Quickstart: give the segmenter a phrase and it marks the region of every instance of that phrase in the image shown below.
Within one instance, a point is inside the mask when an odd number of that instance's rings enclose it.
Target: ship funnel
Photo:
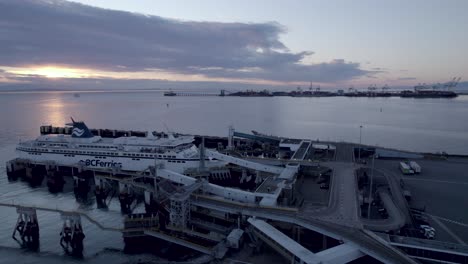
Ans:
[[[72,123],[68,125],[74,126],[73,127],[72,134],[71,136],[74,138],[89,138],[93,137],[93,135],[90,131],[86,125],[83,121],[76,121],[72,118],[71,117]]]

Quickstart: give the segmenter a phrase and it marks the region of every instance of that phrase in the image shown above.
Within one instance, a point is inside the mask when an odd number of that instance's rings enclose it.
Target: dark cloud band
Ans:
[[[277,23],[228,23],[183,21],[98,8],[71,2],[61,1],[0,0],[0,65],[18,67],[28,65],[58,64],[112,71],[143,71],[155,69],[187,74],[199,74],[209,77],[233,78],[248,79],[252,78],[276,81],[305,81],[328,82],[341,81],[372,74],[361,69],[359,63],[351,63],[339,60],[311,65],[306,65],[299,63],[312,52],[291,52],[279,39],[279,35],[285,32],[285,28]]]

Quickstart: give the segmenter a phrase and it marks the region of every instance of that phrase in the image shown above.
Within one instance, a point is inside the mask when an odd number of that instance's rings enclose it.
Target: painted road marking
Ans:
[[[438,180],[422,178],[405,177],[401,177],[405,180],[423,181],[433,182],[436,183],[440,183],[455,184],[468,185],[468,182],[462,182],[448,181]]]
[[[461,244],[466,245],[466,243],[460,238],[456,235],[444,224],[436,217],[430,217],[441,227],[453,238],[458,242]]]
[[[442,217],[433,215],[426,213],[424,213],[424,214],[429,216],[433,218],[439,218],[437,219],[442,220],[448,222],[468,228],[468,224],[467,224],[457,221]]]

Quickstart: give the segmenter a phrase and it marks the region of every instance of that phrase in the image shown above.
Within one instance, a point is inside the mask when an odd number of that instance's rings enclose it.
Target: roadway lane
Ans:
[[[335,144],[337,148],[335,157],[337,161],[323,162],[319,164],[325,167],[331,168],[333,172],[330,189],[329,204],[327,208],[315,209],[308,207],[306,201],[300,213],[307,218],[309,217],[326,221],[330,221],[340,225],[358,228],[362,228],[362,224],[359,218],[358,211],[359,213],[358,207],[357,184],[355,174],[356,169],[359,167],[352,163],[353,159],[353,151],[355,144],[342,143]]]
[[[398,169],[398,160],[375,160],[376,167],[391,171],[396,178],[403,178],[406,187],[412,192],[412,200],[409,204],[413,206],[425,205],[428,214],[437,216],[457,237],[468,244],[468,228],[462,224],[468,224],[468,211],[464,202],[467,198],[468,176],[468,159],[460,159],[451,158],[448,160],[416,160],[422,169],[422,173],[417,175],[403,176]],[[436,239],[455,243],[459,242],[458,239],[452,236],[441,226],[435,221],[430,221],[437,230]]]
[[[252,216],[295,224],[336,239],[357,247],[365,253],[385,263],[417,263],[401,252],[394,248],[384,241],[376,236],[359,228],[354,228],[307,217],[297,213],[292,210],[286,210],[270,208],[248,206],[244,204],[231,202],[226,200],[207,198],[203,196],[195,196],[191,201],[192,205],[200,206],[205,208],[232,213],[238,213],[243,215]]]
[[[397,208],[393,201],[391,196],[385,188],[383,188],[377,191],[388,213],[389,217],[386,219],[374,219],[360,218],[366,229],[375,231],[386,232],[391,230],[395,230],[399,229],[405,225],[405,222],[403,214],[399,208]]]
[[[307,210],[301,210],[301,214],[305,217],[318,219],[326,221],[331,221],[337,224],[359,228],[363,225],[359,222],[358,211],[357,186],[355,172],[356,168],[354,164],[346,162],[327,162],[322,164],[323,166],[331,168],[333,171],[329,205],[326,209],[311,211]]]

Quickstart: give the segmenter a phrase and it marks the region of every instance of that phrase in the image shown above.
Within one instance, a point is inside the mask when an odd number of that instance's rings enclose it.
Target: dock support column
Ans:
[[[170,199],[170,212],[169,216],[170,220],[170,224],[174,227],[183,229],[187,227],[187,224],[190,219],[190,194],[174,194]]]
[[[152,208],[153,198],[153,193],[149,191],[145,190],[144,193],[144,197],[145,209],[146,213],[158,212],[157,211]]]
[[[326,250],[327,248],[327,236],[325,235],[323,235],[322,246],[322,250]]]
[[[88,179],[76,176],[73,176],[74,186],[74,190],[75,194],[86,194],[89,192],[90,186],[89,181]]]
[[[64,249],[65,251],[72,250],[72,254],[77,255],[82,255],[83,249],[83,241],[85,237],[82,227],[81,222],[80,215],[75,213],[62,213],[63,225],[62,230],[60,233],[61,238],[60,240],[60,244]]]
[[[108,195],[110,191],[108,189],[107,191],[106,185],[107,183],[105,179],[98,177],[94,176],[95,182],[95,190],[94,190],[96,198],[96,202],[99,208],[106,208],[107,206],[106,200]]]
[[[128,214],[132,212],[131,206],[134,200],[133,193],[132,195],[131,190],[126,184],[119,182],[119,199],[121,208],[121,212],[125,214]]]
[[[262,180],[261,173],[260,171],[256,171],[256,174],[255,183],[257,186],[263,182]]]
[[[26,167],[25,176],[25,177],[29,182],[32,186],[37,186],[41,185],[44,178],[47,173],[47,172],[44,165],[38,165],[29,163]]]
[[[302,228],[299,226],[294,226],[295,231],[296,235],[296,242],[300,243],[300,239]]]
[[[39,228],[36,211],[34,208],[22,207],[17,207],[17,213],[19,214],[15,229],[12,235],[13,239],[17,240],[16,237],[16,231],[20,234],[21,241],[29,247],[35,249],[37,249],[39,245]]]
[[[228,144],[227,148],[228,150],[232,150],[234,149],[233,142],[234,130],[233,126],[229,126],[228,140]]]
[[[206,171],[205,162],[205,139],[203,136],[202,139],[199,149],[199,172],[201,173]]]
[[[242,175],[240,181],[241,185],[247,178],[247,171],[244,167],[242,170]]]
[[[47,184],[49,191],[54,193],[62,191],[65,183],[65,181],[63,178],[63,176],[59,171],[57,166],[52,164],[48,164],[50,165],[46,165]]]
[[[16,180],[18,177],[17,166],[17,162],[16,164],[15,160],[11,160],[7,162],[6,163],[7,176],[9,180]]]
[[[18,179],[18,177],[24,177],[26,173],[26,169],[25,162],[20,160],[17,158],[12,160],[11,160],[6,163],[6,168],[7,172],[8,180],[12,180],[14,181]]]

